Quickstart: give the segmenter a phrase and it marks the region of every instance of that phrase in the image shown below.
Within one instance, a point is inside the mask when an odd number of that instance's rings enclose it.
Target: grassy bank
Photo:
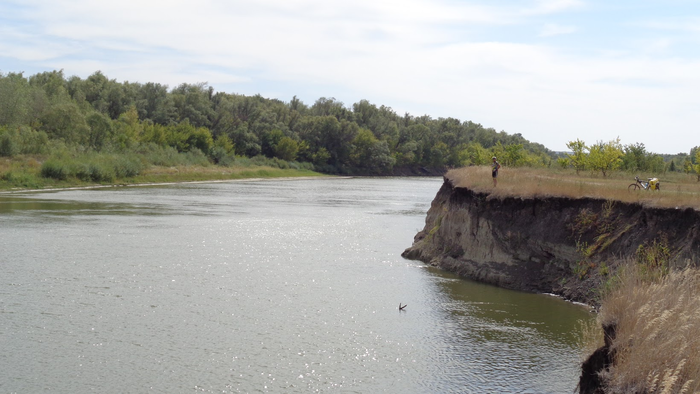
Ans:
[[[493,187],[490,168],[485,166],[474,166],[450,170],[446,175],[456,187],[466,187],[475,191],[488,193],[496,197],[514,196],[527,198],[553,196],[575,198],[588,197],[627,202],[637,202],[648,206],[680,208],[690,207],[700,211],[700,185],[695,174],[669,173],[657,176],[661,182],[661,191],[651,191],[629,192],[627,186],[634,182],[634,176],[638,175],[641,179],[646,179],[648,175],[619,172],[607,177],[582,172],[578,175],[572,170],[524,168],[502,168],[499,173],[497,187]]]
[[[157,165],[148,163],[138,156],[106,155],[80,157],[76,159],[28,155],[7,159],[0,159],[0,191],[97,186],[98,185],[119,185],[199,181],[211,181],[260,178],[305,177],[323,175],[305,168],[294,168],[294,164],[280,162],[266,163],[262,161],[257,163],[249,159],[243,159],[225,166],[211,164],[205,161],[195,162],[168,163],[169,165]]]
[[[584,367],[604,353],[607,361],[600,361],[594,375],[599,377],[600,390],[586,392],[625,393],[690,393],[700,391],[700,271],[697,267],[697,261],[675,261],[674,248],[661,237],[639,246],[635,255],[625,260],[619,256],[610,261],[587,260],[588,255],[582,254],[580,266],[596,267],[587,283],[599,294],[600,311],[597,325],[583,331],[588,333]],[[635,175],[645,179],[653,174],[632,174],[621,172],[605,177],[582,172],[578,175],[574,171],[519,168],[504,168],[500,171],[497,187],[493,186],[490,168],[482,166],[454,169],[445,174],[455,186],[468,188],[496,198],[505,197],[527,198],[540,197],[591,198],[640,204],[653,207],[690,208],[700,211],[700,185],[695,174],[670,173],[656,176],[661,180],[661,190],[656,192],[649,191],[629,192],[628,185],[634,182]],[[594,236],[603,241],[616,231],[601,232],[599,228]],[[604,333],[608,333],[607,341],[603,341]]]
[[[611,332],[609,353],[611,366],[599,372],[604,392],[611,393],[691,393],[700,391],[700,296],[700,269],[688,268],[663,274],[634,262],[628,262],[617,276],[618,283],[604,298],[598,318],[601,327],[612,327],[606,332]],[[603,344],[602,332],[598,329],[588,342],[598,347]]]

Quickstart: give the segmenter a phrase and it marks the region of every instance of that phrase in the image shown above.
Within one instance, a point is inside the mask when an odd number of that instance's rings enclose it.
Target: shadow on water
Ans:
[[[451,345],[436,352],[435,358],[443,365],[441,374],[459,374],[461,383],[468,392],[519,392],[550,393],[569,392],[574,389],[572,382],[552,381],[552,376],[577,376],[579,365],[577,356],[579,352],[578,329],[580,322],[592,319],[593,315],[588,309],[548,295],[517,292],[475,282],[429,267],[428,272],[433,278],[441,298],[434,307],[436,313],[444,323],[434,329],[434,335]],[[439,388],[443,383],[437,380],[428,384]]]

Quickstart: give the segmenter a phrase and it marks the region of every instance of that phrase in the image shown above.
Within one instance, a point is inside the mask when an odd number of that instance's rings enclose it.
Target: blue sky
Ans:
[[[0,0],[0,73],[24,71],[27,76],[40,72],[63,69],[66,76],[86,77],[98,70],[116,81],[164,83],[172,88],[181,83],[207,82],[218,91],[277,98],[287,102],[295,95],[308,105],[321,97],[333,97],[349,106],[362,99],[417,116],[448,117],[477,122],[502,132],[518,133],[553,150],[565,150],[567,142],[578,138],[590,143],[620,138],[623,144],[643,142],[649,151],[660,153],[686,152],[700,143],[700,97],[700,1],[666,0],[607,1],[569,0],[479,1],[439,0],[355,0],[351,1],[287,0],[226,1],[220,0],[120,0]]]

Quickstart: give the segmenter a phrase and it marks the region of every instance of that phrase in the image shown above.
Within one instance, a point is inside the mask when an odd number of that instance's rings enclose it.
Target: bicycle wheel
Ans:
[[[641,190],[640,186],[638,184],[634,183],[635,184],[630,184],[628,187],[628,191],[631,192],[633,192]]]

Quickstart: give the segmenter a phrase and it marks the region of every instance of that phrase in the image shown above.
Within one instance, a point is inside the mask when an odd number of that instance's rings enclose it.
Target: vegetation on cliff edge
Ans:
[[[604,393],[691,393],[700,391],[700,301],[700,270],[690,267],[674,271],[666,271],[662,265],[654,265],[638,260],[627,262],[615,277],[616,283],[604,297],[597,321],[601,327],[607,328],[609,348],[605,348],[611,364],[597,372]],[[589,339],[595,347],[603,344],[603,332],[598,328]]]
[[[493,197],[517,197],[522,198],[545,197],[590,198],[637,203],[659,207],[683,208],[690,207],[700,211],[700,186],[692,174],[668,173],[661,177],[661,191],[651,191],[629,192],[628,185],[634,182],[634,174],[627,172],[620,172],[604,177],[594,173],[584,172],[577,175],[573,170],[538,169],[534,168],[503,168],[499,171],[498,186],[494,188],[489,167],[483,166],[472,166],[449,170],[446,175],[455,187],[462,187],[488,194]]]

